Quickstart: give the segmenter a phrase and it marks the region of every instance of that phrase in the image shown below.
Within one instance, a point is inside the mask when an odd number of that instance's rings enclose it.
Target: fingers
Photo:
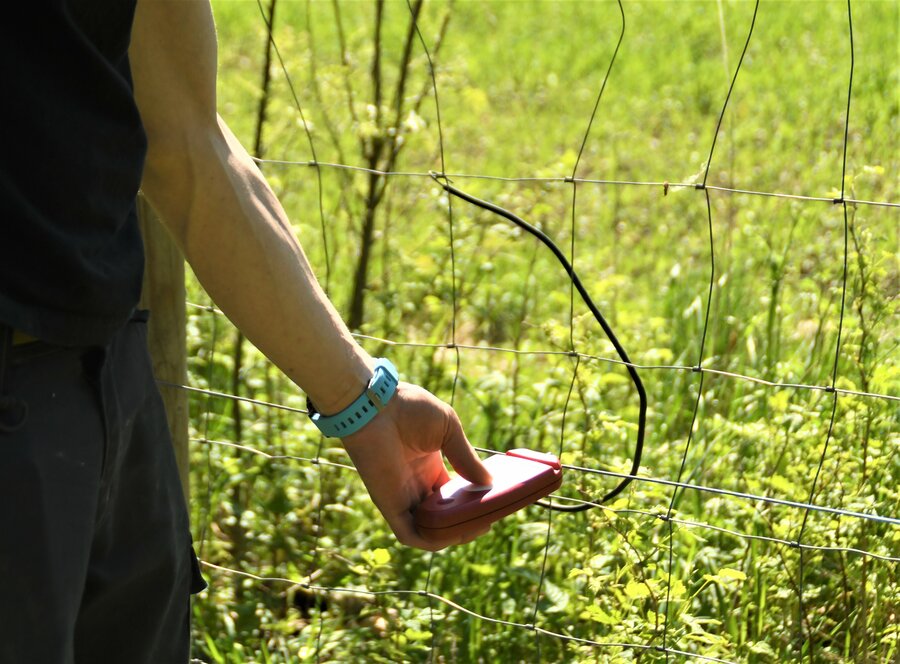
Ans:
[[[468,543],[490,531],[491,525],[481,526],[476,530],[458,535],[448,539],[432,539],[423,537],[416,531],[413,517],[411,511],[404,514],[396,514],[391,518],[386,518],[397,540],[402,544],[424,550],[434,552],[453,546]]]
[[[457,473],[472,483],[480,485],[489,485],[493,482],[490,474],[467,439],[456,412],[450,409],[449,418],[442,448],[443,452]]]
[[[441,465],[440,474],[438,479],[431,488],[431,492],[434,492],[440,489],[440,487],[450,481],[450,476],[442,464]]]
[[[452,541],[440,542],[431,541],[423,537],[416,531],[412,512],[406,511],[389,516],[385,515],[389,525],[398,541],[404,545],[430,551],[437,551],[456,543]]]

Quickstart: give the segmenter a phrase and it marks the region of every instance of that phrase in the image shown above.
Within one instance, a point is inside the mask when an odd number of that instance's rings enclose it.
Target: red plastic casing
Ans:
[[[548,495],[561,486],[562,470],[559,460],[555,456],[525,449],[514,449],[505,454],[490,457],[484,463],[493,477],[493,484],[489,487],[475,487],[462,477],[454,477],[422,502],[415,510],[415,522],[418,532],[422,537],[432,541],[456,540],[463,536],[480,531],[490,524]]]

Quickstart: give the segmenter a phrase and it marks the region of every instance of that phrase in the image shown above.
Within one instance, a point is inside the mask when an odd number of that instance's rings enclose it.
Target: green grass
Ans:
[[[741,662],[814,661],[885,662],[898,658],[900,590],[896,564],[843,551],[803,551],[802,604],[799,550],[765,538],[796,540],[804,511],[693,491],[678,492],[674,515],[673,529],[654,516],[668,508],[672,488],[637,481],[607,510],[553,515],[548,545],[548,513],[531,507],[472,544],[431,556],[396,546],[352,470],[287,459],[271,460],[225,447],[196,445],[193,454],[194,527],[206,560],[250,573],[367,590],[430,590],[483,615],[523,624],[535,621],[545,629],[595,641],[661,645],[669,589],[667,647]],[[700,357],[711,265],[706,195],[693,187],[578,184],[574,228],[571,184],[458,179],[454,183],[539,225],[568,252],[574,237],[576,269],[636,363],[704,367],[779,382],[829,386],[837,339],[842,287],[844,216],[842,205],[709,191],[715,270],[708,335]],[[618,4],[610,2],[427,2],[419,24],[431,49],[445,12],[452,14],[436,66],[447,172],[560,179],[570,175],[621,26]],[[545,249],[501,220],[454,200],[452,255],[446,199],[430,179],[396,176],[378,212],[363,332],[390,340],[540,350],[569,350],[571,289],[564,273]],[[311,595],[294,584],[255,581],[208,570],[213,585],[195,604],[195,656],[210,662],[373,661],[522,662],[664,661],[659,651],[581,645],[473,618],[420,595]],[[578,178],[679,183],[702,181],[716,123],[749,28],[753,2],[625,2],[626,33],[577,170]],[[708,178],[709,185],[821,197],[839,197],[850,55],[845,2],[761,2],[755,30],[722,126]],[[575,362],[571,357],[461,350],[436,349],[363,342],[371,353],[389,354],[406,376],[454,403],[475,445],[499,450],[523,446],[561,454],[566,462],[597,469],[628,469],[638,404],[623,368],[597,359]],[[820,390],[779,389],[723,375],[705,374],[683,481],[805,503],[827,438],[833,395]],[[331,3],[280,2],[275,36],[310,124],[319,161],[364,165],[359,140],[376,135],[371,77],[373,5],[341,2],[349,65],[342,66]],[[849,205],[847,288],[836,385],[849,390],[899,395],[900,216],[895,208]],[[845,189],[847,198],[900,202],[900,4],[852,2],[855,58]],[[852,511],[898,516],[900,471],[897,401],[841,395],[813,502]],[[314,168],[265,164],[263,168],[281,198],[314,265],[340,308],[348,306],[368,176],[321,169],[329,260],[326,264]],[[252,144],[266,35],[256,2],[214,2],[220,41],[220,111],[246,145]],[[244,403],[238,432],[231,402],[198,399],[192,403],[193,434],[281,454],[348,463],[337,442],[320,439],[302,417]],[[643,370],[650,400],[643,475],[676,479],[700,387],[699,375],[688,370]],[[411,98],[427,89],[416,117],[403,116],[405,145],[396,169],[420,172],[440,169],[437,123],[427,64],[416,40],[407,89]],[[223,318],[190,309],[191,383],[232,391],[234,332]],[[900,528],[813,512],[803,530],[803,543],[900,556]],[[265,139],[266,158],[305,161],[312,157],[299,115],[276,62]],[[302,407],[302,396],[254,351],[239,366],[241,394]],[[389,2],[383,34],[384,90],[393,90],[409,16],[405,2]],[[612,347],[577,298],[570,332],[578,352],[612,358]],[[561,494],[589,498],[612,488],[613,479],[569,472]],[[348,74],[356,103],[353,121],[345,94]],[[195,285],[191,301],[206,301]],[[546,574],[537,594],[546,549]]]

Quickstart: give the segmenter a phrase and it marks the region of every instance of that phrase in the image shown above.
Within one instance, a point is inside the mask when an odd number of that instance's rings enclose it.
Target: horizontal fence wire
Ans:
[[[745,195],[789,199],[810,202],[819,202],[837,205],[844,203],[857,205],[896,208],[900,208],[900,202],[876,201],[852,198],[820,196],[753,190],[693,182],[661,181],[636,181],[581,178],[566,176],[549,177],[505,176],[467,173],[450,173],[395,171],[383,171],[356,165],[313,161],[295,161],[272,159],[255,159],[256,163],[283,166],[294,166],[319,167],[359,172],[387,177],[401,177],[434,179],[435,175],[444,178],[529,183],[571,183],[616,186],[642,186],[659,188],[664,190],[689,189],[700,191],[706,190]]]

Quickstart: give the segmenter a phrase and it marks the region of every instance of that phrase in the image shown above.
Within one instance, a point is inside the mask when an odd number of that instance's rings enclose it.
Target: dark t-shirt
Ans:
[[[143,249],[135,212],[135,198],[140,182],[147,142],[134,99],[127,53],[136,0],[27,0],[11,3],[0,22],[0,80],[4,96],[0,104],[0,307],[0,322],[49,342],[66,345],[101,345],[127,320],[139,299],[143,266]]]

